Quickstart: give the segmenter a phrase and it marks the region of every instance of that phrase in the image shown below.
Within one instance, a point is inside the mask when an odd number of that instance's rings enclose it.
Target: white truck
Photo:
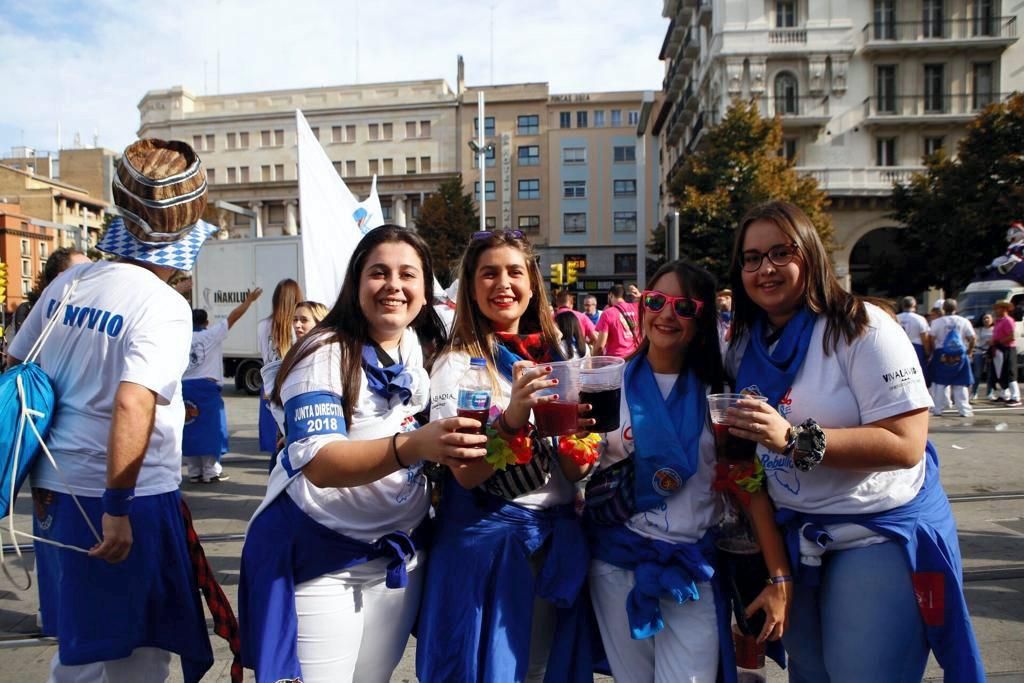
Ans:
[[[959,314],[969,319],[973,324],[977,324],[983,314],[992,312],[992,304],[998,300],[1008,300],[1014,307],[1014,313],[1024,302],[1024,285],[1012,279],[994,279],[990,280],[980,280],[969,283],[965,289],[961,291],[957,299]],[[1015,334],[1018,357],[1018,372],[1024,380],[1024,323],[1015,317]]]
[[[261,287],[265,292],[251,308],[232,328],[224,344],[224,377],[233,377],[237,388],[253,395],[258,394],[262,385],[260,370],[262,363],[256,333],[258,322],[272,313],[272,294],[279,280],[290,278],[305,287],[301,236],[285,236],[244,239],[212,240],[206,242],[200,252],[192,274],[192,306],[206,310],[212,321],[224,319],[245,297],[254,287]]]

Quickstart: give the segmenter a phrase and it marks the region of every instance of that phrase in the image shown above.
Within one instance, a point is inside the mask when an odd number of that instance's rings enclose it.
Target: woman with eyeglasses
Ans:
[[[773,201],[750,210],[737,229],[731,272],[734,295],[733,340],[725,361],[738,389],[767,397],[767,402],[748,400],[729,410],[732,435],[754,441],[767,478],[768,490],[778,510],[796,581],[789,626],[782,639],[789,655],[790,681],[921,681],[930,648],[951,681],[980,681],[985,677],[962,593],[960,556],[953,517],[939,478],[937,454],[927,438],[930,399],[913,346],[899,325],[886,312],[841,289],[824,246],[809,219],[797,206]]]
[[[619,429],[604,436],[599,464],[587,487],[588,534],[593,558],[589,576],[591,595],[604,647],[616,681],[715,681],[720,668],[724,681],[735,680],[730,614],[717,568],[713,529],[722,515],[721,497],[711,486],[716,475],[715,442],[707,417],[706,393],[723,392],[724,378],[718,331],[714,279],[707,271],[682,260],[661,266],[640,298],[640,325],[644,340],[625,366]],[[781,538],[773,522],[771,503],[752,471],[746,505],[772,580],[746,610],[747,616],[764,609],[766,619],[758,640],[777,640],[785,630],[790,574]]]
[[[257,683],[280,681],[386,683],[402,657],[419,606],[423,577],[425,522],[430,498],[422,463],[483,458],[485,437],[457,431],[480,428],[476,420],[451,416],[420,427],[416,417],[428,405],[429,378],[422,348],[441,339],[441,324],[426,297],[433,278],[428,248],[415,232],[387,224],[368,232],[355,248],[337,301],[319,326],[301,338],[286,355],[272,390],[271,402],[283,407],[287,441],[271,474],[265,498],[251,520],[242,552],[238,602],[243,665],[255,669]]]
[[[576,655],[577,627],[584,623],[577,598],[585,580],[587,567],[586,545],[573,507],[574,485],[587,470],[559,451],[553,438],[539,436],[532,424],[532,408],[554,396],[540,397],[536,392],[557,385],[545,363],[563,359],[534,250],[520,231],[475,233],[461,260],[455,320],[449,344],[435,364],[431,376],[431,420],[456,415],[458,387],[473,358],[485,359],[492,390],[486,459],[450,465],[443,484],[417,634],[417,677],[427,683],[454,681],[496,682],[593,680],[589,657]],[[580,420],[583,427],[594,421]]]

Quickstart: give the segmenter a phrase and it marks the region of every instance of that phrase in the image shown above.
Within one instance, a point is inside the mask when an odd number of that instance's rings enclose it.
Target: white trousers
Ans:
[[[933,415],[940,416],[944,408],[947,404],[947,386],[951,392],[953,402],[961,416],[967,417],[973,415],[973,411],[970,404],[969,397],[970,388],[968,386],[956,385],[949,386],[932,382],[930,390],[934,405],[932,411]]]
[[[660,607],[665,627],[653,637],[641,640],[632,640],[626,610],[627,596],[634,586],[633,571],[622,569],[595,559],[591,564],[590,577],[591,596],[603,643],[616,683],[715,683],[719,660],[719,644],[717,618],[711,583],[698,583],[700,599],[679,605],[670,600],[660,600]]]
[[[408,585],[403,589],[386,588],[384,577],[389,560],[382,558],[339,572],[322,576],[297,586],[295,596],[298,621],[297,647],[304,683],[387,683],[401,659],[417,613],[424,574],[420,567],[424,554],[419,552],[417,559],[408,564]]]
[[[47,683],[163,683],[168,678],[171,656],[169,651],[151,647],[141,647],[135,649],[129,657],[120,659],[75,666],[67,666],[60,664],[59,653],[55,653],[51,662],[50,675]]]
[[[218,476],[222,473],[223,469],[221,464],[216,456],[187,456],[183,458],[188,468],[188,474],[189,478],[200,477],[207,480]]]

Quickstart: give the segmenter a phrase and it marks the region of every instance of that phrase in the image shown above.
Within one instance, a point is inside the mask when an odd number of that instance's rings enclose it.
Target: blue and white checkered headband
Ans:
[[[218,231],[218,227],[201,220],[181,239],[175,242],[153,245],[143,243],[136,239],[127,229],[122,218],[118,216],[111,221],[103,237],[97,245],[97,249],[121,257],[185,271],[191,270],[202,245],[209,236]]]

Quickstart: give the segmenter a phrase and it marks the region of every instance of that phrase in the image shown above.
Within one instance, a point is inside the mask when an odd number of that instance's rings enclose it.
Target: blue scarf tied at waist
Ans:
[[[820,569],[801,563],[800,538],[826,549],[833,539],[826,526],[841,524],[856,524],[900,544],[906,554],[931,649],[944,671],[944,680],[952,682],[985,681],[985,674],[963,592],[962,566],[955,521],[939,477],[939,460],[933,444],[929,441],[926,448],[926,478],[916,498],[897,508],[879,513],[855,514],[811,514],[783,508],[776,512],[776,521],[782,528],[793,573],[800,584],[815,585],[820,581]]]
[[[295,605],[295,586],[309,580],[382,557],[391,557],[386,572],[386,585],[390,588],[404,588],[408,582],[406,563],[422,545],[422,527],[410,535],[400,531],[390,533],[371,543],[356,540],[325,527],[303,513],[288,495],[279,496],[252,521],[242,552],[238,599],[243,666],[256,670],[257,683],[271,683],[283,679],[299,679],[302,675],[297,653],[297,617]]]

